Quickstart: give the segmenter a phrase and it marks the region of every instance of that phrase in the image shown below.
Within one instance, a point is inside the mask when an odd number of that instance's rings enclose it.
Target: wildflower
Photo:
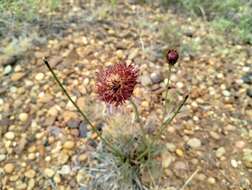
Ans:
[[[177,61],[179,57],[179,56],[178,52],[174,49],[169,49],[166,55],[166,58],[168,62],[170,65],[174,65]]]
[[[97,73],[97,92],[100,99],[105,102],[110,104],[114,104],[116,106],[123,104],[124,102],[130,98],[133,92],[134,88],[137,83],[138,71],[132,64],[127,66],[125,63],[119,63],[109,67],[108,68]]]

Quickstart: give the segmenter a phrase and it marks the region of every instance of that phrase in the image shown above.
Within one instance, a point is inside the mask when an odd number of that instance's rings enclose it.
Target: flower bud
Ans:
[[[174,65],[177,61],[179,57],[179,56],[178,52],[174,49],[169,49],[166,55],[166,58],[168,62],[170,65]]]

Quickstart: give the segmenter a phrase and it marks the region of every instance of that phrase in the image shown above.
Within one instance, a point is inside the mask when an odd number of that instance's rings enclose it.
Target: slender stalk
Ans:
[[[77,110],[88,124],[90,125],[92,129],[105,144],[121,157],[122,156],[121,152],[114,148],[107,140],[103,138],[101,133],[98,130],[91,122],[85,114],[73,100],[64,87],[51,67],[46,59],[43,60],[46,66],[47,66],[53,77],[64,93],[75,107]]]
[[[165,116],[167,111],[168,102],[167,97],[168,99],[168,94],[170,82],[171,73],[172,69],[172,65],[170,64],[169,63],[168,77],[167,76],[168,80],[166,86],[165,98],[165,102],[164,109],[163,117],[165,120]]]
[[[153,140],[152,144],[153,144],[155,140],[159,139],[159,138],[163,132],[166,126],[173,121],[173,120],[179,112],[187,100],[189,96],[190,95],[186,95],[184,99],[181,103],[177,108],[172,117],[165,120],[162,124],[160,128],[161,128],[160,132],[158,134],[154,140]],[[149,146],[142,154],[137,157],[137,160],[139,160],[143,158],[143,157],[149,153]]]
[[[163,131],[168,124],[171,123],[176,116],[179,112],[187,100],[189,96],[190,95],[186,95],[184,99],[177,108],[175,112],[173,113],[172,117],[165,119],[161,126],[161,129],[158,136],[160,136],[163,132]]]
[[[135,103],[132,99],[131,97],[129,100],[129,101],[132,105],[135,115],[135,121],[139,123],[140,122],[140,118],[139,113],[137,107]]]

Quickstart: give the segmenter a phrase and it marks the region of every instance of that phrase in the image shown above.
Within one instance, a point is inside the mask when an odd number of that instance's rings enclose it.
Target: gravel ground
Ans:
[[[47,56],[50,63],[80,107],[87,107],[87,100],[95,98],[95,73],[102,67],[124,60],[129,63],[133,63],[139,67],[141,75],[139,79],[139,84],[134,92],[142,117],[147,120],[154,115],[157,119],[161,117],[162,94],[165,87],[167,66],[162,52],[168,47],[175,46],[181,53],[179,63],[173,71],[171,79],[172,85],[171,96],[179,95],[172,101],[173,105],[186,94],[190,95],[189,99],[182,111],[163,135],[163,139],[166,144],[163,160],[163,179],[165,186],[164,190],[179,190],[196,170],[190,183],[186,186],[184,190],[252,190],[252,184],[252,57],[251,46],[243,45],[233,45],[230,41],[218,42],[219,34],[215,33],[206,23],[196,19],[192,19],[166,12],[162,12],[158,7],[125,3],[119,3],[117,7],[113,9],[110,5],[99,3],[95,4],[83,3],[81,1],[68,5],[69,11],[63,18],[68,20],[68,26],[61,38],[50,39],[45,47],[35,47],[14,64],[0,62],[0,189],[8,190],[55,189],[84,189],[85,179],[85,173],[81,168],[92,164],[89,155],[96,146],[96,136],[90,132],[89,126],[80,120],[80,116],[55,83],[42,61],[43,56]],[[99,123],[99,116],[90,114],[94,122]],[[168,26],[168,34],[164,35],[164,26]],[[174,31],[177,26],[180,32]],[[103,104],[97,100],[98,106]],[[93,111],[102,110],[97,107]],[[130,109],[128,103],[126,107]]]

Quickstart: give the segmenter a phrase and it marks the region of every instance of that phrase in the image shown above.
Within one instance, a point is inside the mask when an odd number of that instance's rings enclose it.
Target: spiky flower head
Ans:
[[[179,57],[179,55],[177,51],[178,50],[173,49],[169,49],[167,52],[166,57],[167,60],[170,65],[174,65],[177,61]]]
[[[135,86],[137,83],[138,74],[138,70],[131,64],[130,65],[126,65],[126,63],[117,63],[117,64],[110,66],[104,70],[100,71],[97,75],[97,92],[100,99],[105,102],[113,105],[118,106],[122,104],[131,97]]]

